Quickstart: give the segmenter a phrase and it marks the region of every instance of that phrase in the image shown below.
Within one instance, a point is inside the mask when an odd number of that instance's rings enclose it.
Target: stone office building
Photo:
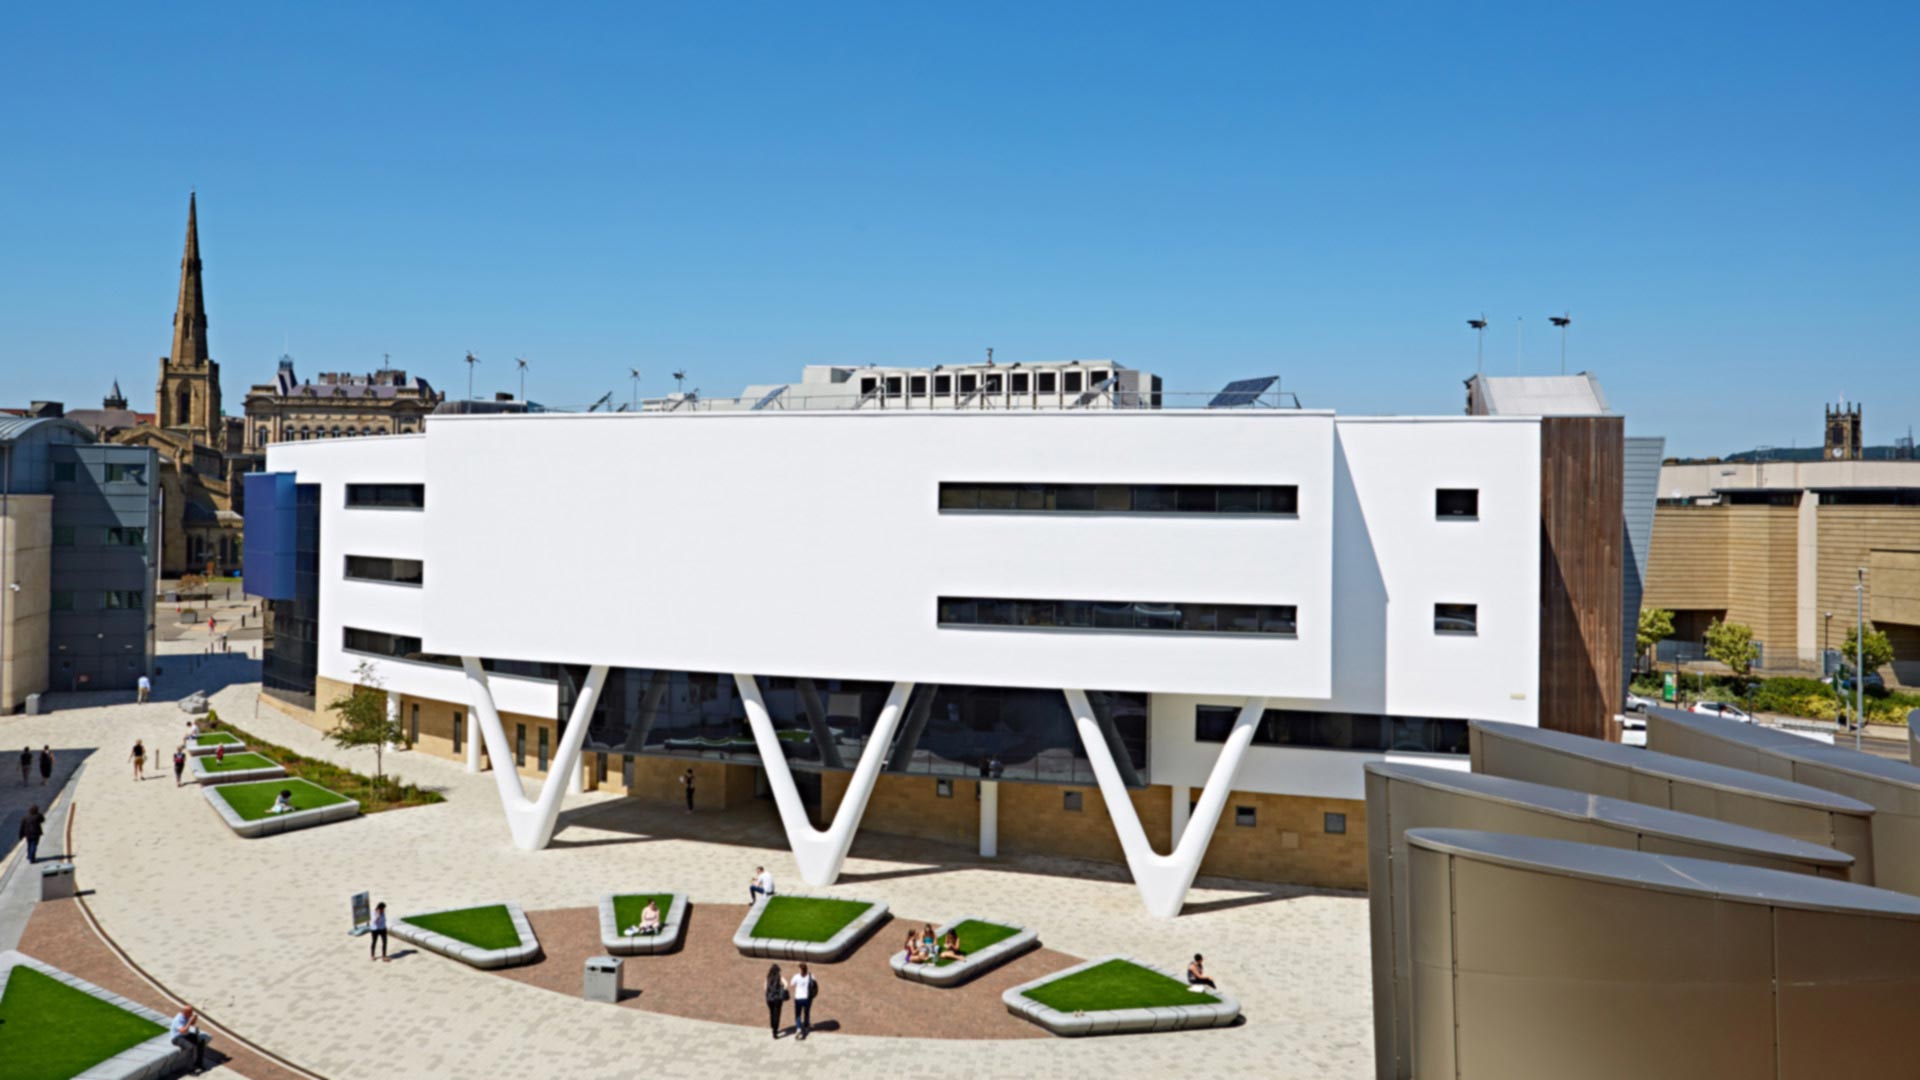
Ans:
[[[434,390],[426,380],[389,367],[365,374],[327,372],[308,382],[297,377],[292,357],[282,357],[273,382],[253,386],[246,396],[246,451],[257,459],[271,443],[319,439],[416,433],[423,430],[424,420],[446,396]]]

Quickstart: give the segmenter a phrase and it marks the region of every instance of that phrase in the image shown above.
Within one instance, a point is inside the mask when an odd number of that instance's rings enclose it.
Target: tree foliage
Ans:
[[[1872,673],[1893,661],[1894,651],[1887,634],[1874,628],[1871,623],[1867,623],[1863,645],[1862,668],[1867,673]],[[1855,665],[1857,628],[1850,628],[1842,648],[1842,661],[1850,669]]]
[[[1752,629],[1744,624],[1730,622],[1714,621],[1705,634],[1705,651],[1708,657],[1724,664],[1737,675],[1746,676],[1759,655],[1759,648],[1754,642]]]
[[[1636,639],[1637,647],[1637,655],[1644,655],[1659,643],[1671,637],[1674,631],[1674,611],[1658,608],[1642,608],[1639,613]]]
[[[398,720],[388,716],[387,697],[381,681],[370,662],[363,661],[355,668],[355,684],[351,692],[329,704],[328,709],[336,714],[336,723],[327,736],[335,745],[348,749],[365,746],[373,746],[376,754],[375,780],[382,778],[383,753],[385,745],[401,740],[402,732]]]

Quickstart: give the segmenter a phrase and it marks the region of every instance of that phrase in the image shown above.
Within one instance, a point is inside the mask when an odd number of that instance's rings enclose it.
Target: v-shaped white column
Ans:
[[[755,678],[746,673],[733,675],[745,706],[748,722],[802,879],[812,886],[828,886],[836,880],[877,780],[914,683],[895,682],[869,737],[830,827],[825,832],[812,828]]]
[[[576,700],[537,800],[527,799],[503,725],[496,708],[486,672],[476,657],[462,657],[462,664],[469,683],[470,703],[488,754],[515,846],[523,850],[542,850],[551,839],[568,776],[577,776],[581,748],[608,671],[607,665],[592,666]]]
[[[1265,708],[1265,697],[1247,699],[1214,765],[1200,797],[1171,854],[1162,856],[1152,849],[1085,691],[1067,688],[1064,692],[1131,872],[1150,916],[1171,919],[1179,914],[1233,786],[1233,780]]]

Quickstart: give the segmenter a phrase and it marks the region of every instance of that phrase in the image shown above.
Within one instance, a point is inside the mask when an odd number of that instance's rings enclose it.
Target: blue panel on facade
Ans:
[[[252,473],[245,476],[245,524],[243,536],[243,589],[247,594],[271,600],[294,599],[297,561],[297,489],[294,473]]]

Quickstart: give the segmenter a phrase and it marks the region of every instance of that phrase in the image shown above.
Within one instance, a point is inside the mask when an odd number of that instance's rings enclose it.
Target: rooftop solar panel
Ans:
[[[1278,375],[1232,381],[1209,402],[1207,408],[1231,408],[1253,405],[1279,381]]]

